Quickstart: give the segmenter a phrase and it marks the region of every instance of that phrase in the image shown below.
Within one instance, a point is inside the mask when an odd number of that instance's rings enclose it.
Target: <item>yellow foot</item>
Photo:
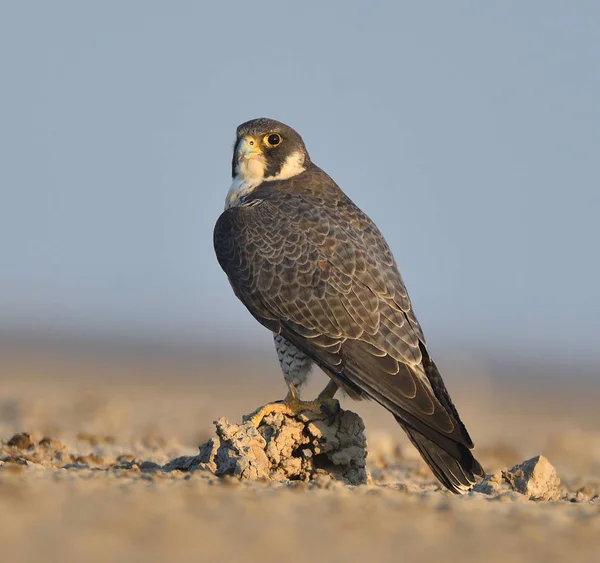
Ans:
[[[290,384],[290,389],[286,397],[283,401],[267,404],[243,419],[251,421],[254,426],[258,428],[264,417],[269,414],[276,413],[282,413],[294,417],[298,416],[302,412],[310,412],[318,414],[327,414],[331,419],[339,410],[339,403],[333,399],[330,386],[313,401],[303,401],[299,399],[297,392],[294,386]]]

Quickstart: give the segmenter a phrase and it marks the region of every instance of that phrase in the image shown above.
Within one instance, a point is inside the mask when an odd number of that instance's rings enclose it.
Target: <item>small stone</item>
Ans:
[[[539,455],[522,463],[515,466],[509,470],[503,472],[503,477],[510,485],[514,490],[526,496],[532,500],[554,500],[558,498],[559,494],[558,490],[560,482],[555,469],[544,456]]]
[[[7,443],[8,446],[13,447],[24,450],[32,448],[34,446],[34,442],[32,441],[31,436],[27,433],[19,433],[12,436]]]
[[[139,466],[140,470],[144,472],[150,472],[159,471],[163,468],[158,464],[150,461],[143,461]]]
[[[121,454],[123,455],[119,455],[116,459],[117,464],[130,464],[136,463],[137,459],[134,455],[130,454]]]
[[[48,437],[44,437],[39,441],[38,445],[48,449],[48,448],[62,451],[66,451],[66,447],[63,443],[58,440]]]
[[[480,482],[473,486],[472,492],[479,493],[489,495],[498,495],[507,488],[507,483],[502,479],[502,475],[499,471],[498,473],[488,475]]]
[[[69,463],[62,466],[62,469],[69,469],[82,470],[89,469],[89,467],[87,464],[77,463]]]
[[[96,466],[96,467],[104,465],[104,459],[94,454],[90,454],[85,456],[75,456],[72,463],[85,465],[90,466]]]
[[[180,470],[186,471],[190,471],[195,461],[201,461],[197,459],[202,457],[201,456],[193,457],[185,456],[181,456],[170,461],[162,467],[162,470],[169,472]],[[195,465],[199,465],[198,463]]]

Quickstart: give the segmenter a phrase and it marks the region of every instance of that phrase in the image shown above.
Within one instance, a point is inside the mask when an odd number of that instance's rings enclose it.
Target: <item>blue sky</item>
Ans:
[[[273,117],[294,126],[304,138],[311,156],[378,224],[393,249],[426,335],[436,343],[575,358],[596,355],[600,321],[598,246],[600,239],[600,4],[593,2],[212,2],[38,2],[6,2],[0,22],[0,187],[0,327],[143,337],[190,342],[234,337],[268,345],[270,338],[235,299],[212,251],[212,230],[230,183],[231,148],[236,124],[257,116]]]

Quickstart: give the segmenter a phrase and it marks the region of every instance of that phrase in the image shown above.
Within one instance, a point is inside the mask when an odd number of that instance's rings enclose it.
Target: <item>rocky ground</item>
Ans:
[[[459,497],[442,490],[391,418],[375,405],[342,400],[342,409],[333,413],[307,413],[296,419],[280,414],[267,415],[257,430],[241,416],[284,392],[275,369],[247,366],[247,378],[230,378],[227,365],[204,366],[205,373],[197,374],[198,366],[112,364],[91,366],[52,363],[5,366],[0,381],[0,549],[8,561],[125,561],[316,560],[430,561],[438,557],[448,561],[598,561],[600,552],[600,389],[590,382],[499,380],[476,374],[448,384],[476,443],[476,454],[490,475],[472,493]]]

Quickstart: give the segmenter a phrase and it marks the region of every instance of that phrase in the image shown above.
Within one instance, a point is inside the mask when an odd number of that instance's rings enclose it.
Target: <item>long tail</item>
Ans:
[[[442,440],[444,444],[443,446],[431,440],[414,428],[407,426],[405,422],[399,418],[395,417],[434,474],[441,483],[454,493],[461,494],[467,493],[477,481],[477,477],[485,477],[485,471],[466,446],[446,439]]]

